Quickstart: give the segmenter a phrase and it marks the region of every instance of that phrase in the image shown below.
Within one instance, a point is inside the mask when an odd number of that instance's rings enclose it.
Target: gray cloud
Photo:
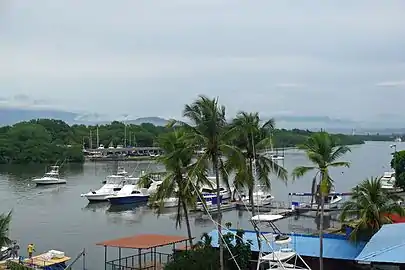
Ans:
[[[376,115],[389,112],[393,106],[401,104],[405,98],[405,93],[394,86],[391,93],[397,96],[385,105],[386,95],[382,86],[392,86],[393,78],[399,87],[405,78],[405,18],[403,14],[405,2],[398,0],[386,1],[370,0],[327,2],[319,0],[300,2],[258,0],[253,2],[229,0],[218,1],[210,0],[135,1],[127,0],[116,2],[95,0],[35,1],[14,0],[1,7],[0,56],[4,64],[0,66],[0,87],[5,95],[13,96],[16,92],[30,96],[37,100],[48,100],[57,107],[72,110],[84,110],[105,114],[153,115],[176,117],[180,114],[184,103],[190,102],[199,94],[218,96],[232,114],[240,110],[257,110],[266,115],[285,113],[289,114],[324,115],[362,120],[372,118]]]

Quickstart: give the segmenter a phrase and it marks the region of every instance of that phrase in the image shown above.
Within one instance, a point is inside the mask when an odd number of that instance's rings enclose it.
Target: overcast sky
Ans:
[[[240,110],[257,110],[265,116],[286,115],[321,115],[359,120],[370,120],[377,116],[396,114],[401,118],[405,116],[405,0],[348,0],[334,1],[316,0],[300,1],[177,0],[122,0],[118,1],[100,0],[35,0],[0,0],[0,103],[5,104],[23,104],[48,105],[73,111],[83,111],[114,115],[179,117],[185,103],[189,103],[199,94],[218,96],[231,115]]]

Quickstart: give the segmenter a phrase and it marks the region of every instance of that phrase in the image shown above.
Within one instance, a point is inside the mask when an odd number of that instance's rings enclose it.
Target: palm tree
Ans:
[[[352,233],[350,234],[350,238],[355,241],[358,239],[368,239],[373,235],[381,228],[383,224],[393,223],[389,215],[396,214],[400,216],[405,216],[405,210],[397,202],[403,200],[398,195],[389,192],[381,187],[381,182],[379,178],[371,178],[364,180],[357,186],[352,189],[352,196],[350,200],[344,203],[340,218],[342,222],[344,222],[354,218],[353,222],[354,226]]]
[[[258,154],[261,151],[265,151],[271,143],[271,134],[275,127],[274,119],[271,119],[261,125],[259,115],[257,112],[253,113],[241,112],[233,119],[232,126],[236,135],[236,144],[242,151],[244,155],[244,159],[242,163],[240,161],[233,158],[228,159],[226,166],[231,168],[235,172],[235,181],[234,185],[238,188],[247,186],[249,191],[249,200],[252,207],[252,214],[255,215],[255,209],[253,201],[253,192],[255,183],[254,174],[254,168],[256,169],[255,173],[257,173],[259,183],[267,189],[271,189],[270,173],[275,173],[277,177],[285,181],[287,180],[287,171],[270,157]]]
[[[298,148],[305,151],[308,158],[313,164],[313,166],[300,166],[295,168],[292,173],[293,179],[299,178],[311,171],[316,171],[314,181],[319,174],[319,192],[320,208],[320,227],[319,231],[320,245],[320,270],[323,270],[323,231],[324,209],[325,198],[330,192],[333,185],[333,181],[329,174],[329,167],[349,167],[351,163],[343,161],[338,161],[343,155],[350,151],[350,148],[346,146],[339,146],[336,140],[326,132],[318,132],[309,137],[304,144],[299,146]]]
[[[196,202],[196,193],[195,186],[208,181],[206,175],[206,168],[193,164],[192,161],[194,154],[195,147],[189,144],[189,140],[187,140],[187,134],[182,130],[175,130],[175,131],[165,134],[159,137],[159,145],[164,152],[164,155],[158,157],[158,161],[165,166],[166,170],[162,175],[163,177],[163,181],[156,193],[152,196],[151,201],[156,202],[160,204],[159,213],[162,208],[165,198],[176,197],[178,198],[176,221],[176,227],[181,226],[181,222],[184,216],[186,223],[190,246],[193,246],[191,229],[188,214],[189,207],[194,207]],[[193,177],[189,177],[192,171]],[[196,184],[190,182],[196,180]]]
[[[190,139],[197,143],[200,147],[204,149],[202,154],[197,159],[197,166],[205,166],[209,161],[211,164],[215,174],[217,191],[217,197],[220,198],[220,185],[219,176],[220,172],[219,167],[222,158],[225,154],[228,156],[238,156],[240,152],[234,147],[227,144],[230,134],[231,134],[227,124],[225,112],[225,107],[218,104],[218,98],[211,99],[205,96],[199,96],[199,98],[190,105],[186,105],[183,112],[183,116],[187,118],[191,121],[191,126],[183,122],[174,121],[170,124],[174,125],[176,122],[185,127],[190,135]],[[218,198],[217,209],[218,213],[217,217],[218,229],[218,234],[221,235],[221,229],[222,213],[220,203]],[[220,269],[224,270],[223,249],[223,241],[221,237],[219,237],[220,261]]]
[[[0,247],[6,246],[10,244],[11,244],[12,241],[9,238],[9,228],[12,216],[12,211],[10,211],[7,215],[3,214],[0,215]]]

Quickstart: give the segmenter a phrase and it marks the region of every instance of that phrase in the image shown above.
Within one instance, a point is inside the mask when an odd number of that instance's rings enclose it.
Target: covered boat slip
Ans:
[[[337,261],[337,263],[344,261],[349,261],[354,262],[357,256],[366,244],[363,242],[355,244],[347,240],[345,236],[324,234],[324,250],[323,254],[325,259]],[[317,236],[298,234],[288,234],[291,238],[291,245],[297,253],[304,259],[306,263],[310,263],[311,258],[316,258],[313,269],[317,269],[319,254],[319,237]],[[256,231],[245,231],[243,238],[245,243],[250,240],[252,242],[251,249],[255,255],[251,257],[257,257],[259,250]],[[218,234],[217,230],[213,230],[209,234],[212,238],[212,247],[218,247]],[[263,240],[261,241],[262,251],[266,253],[270,253],[274,250]],[[223,235],[228,232],[236,234],[236,230],[232,229],[230,230],[222,230]],[[273,233],[273,232],[262,231],[261,233],[264,234]],[[266,215],[260,215],[262,220],[266,219]],[[267,215],[267,218],[271,218],[275,215]],[[331,267],[326,269],[332,269]]]
[[[361,252],[356,258],[357,262],[363,264],[370,264],[378,267],[378,269],[405,269],[405,223],[400,223],[396,224],[391,224],[383,225],[381,229],[372,237]]]
[[[188,237],[180,236],[175,236],[155,234],[142,234],[134,236],[105,241],[95,244],[100,246],[104,246],[105,252],[105,270],[110,269],[115,269],[138,270],[145,269],[152,270],[163,269],[163,266],[173,258],[173,253],[176,248],[176,244],[180,243],[188,249]],[[108,261],[108,247],[118,248],[118,259]],[[130,256],[122,257],[121,249],[133,249],[137,250],[136,254]],[[158,248],[162,248],[166,246],[172,246],[172,253],[164,253],[158,250]]]

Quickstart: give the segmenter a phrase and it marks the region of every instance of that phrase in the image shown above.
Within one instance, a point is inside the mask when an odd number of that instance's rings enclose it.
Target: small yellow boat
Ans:
[[[66,267],[65,263],[71,259],[72,258],[65,256],[64,252],[53,250],[51,250],[47,252],[36,256],[34,256],[30,259],[31,258],[23,258],[23,260],[22,261],[17,259],[10,260],[9,263],[14,264],[23,264],[24,266],[31,267],[34,269],[55,269],[63,267],[62,270]]]

